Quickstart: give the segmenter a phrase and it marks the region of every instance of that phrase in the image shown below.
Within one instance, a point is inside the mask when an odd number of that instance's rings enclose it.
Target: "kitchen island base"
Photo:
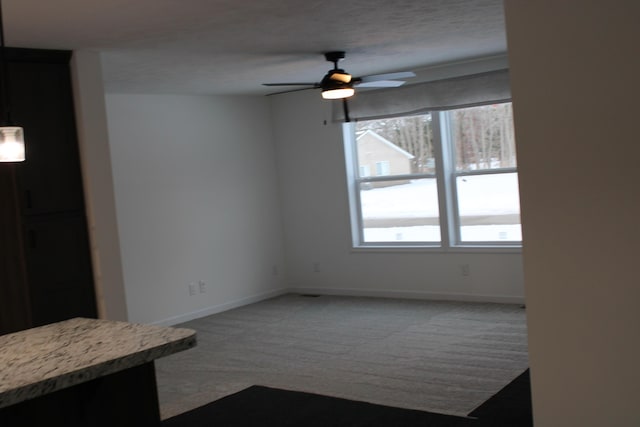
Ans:
[[[0,427],[42,427],[46,426],[85,427],[127,427],[160,426],[160,420],[154,364],[151,362],[79,384],[0,409]]]

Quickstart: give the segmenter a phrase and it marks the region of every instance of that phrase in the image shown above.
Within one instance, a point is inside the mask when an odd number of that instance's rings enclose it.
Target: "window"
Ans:
[[[385,176],[390,174],[390,165],[388,161],[380,161],[376,162],[376,175],[379,176]]]
[[[348,174],[351,178],[350,189],[354,245],[359,247],[376,246],[433,246],[438,247],[489,246],[520,246],[521,238],[516,155],[511,103],[502,103],[412,116],[363,121],[345,125],[345,138]],[[369,176],[369,165],[375,165],[375,176]]]

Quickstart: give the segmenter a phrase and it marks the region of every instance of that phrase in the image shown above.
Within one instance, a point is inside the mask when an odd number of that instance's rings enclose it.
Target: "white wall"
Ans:
[[[281,218],[276,180],[274,146],[269,118],[268,101],[263,97],[224,97],[108,94],[106,98],[116,200],[129,320],[135,322],[175,323],[260,299],[282,291],[284,267]],[[189,282],[206,282],[206,292],[191,296],[188,291]]]
[[[82,169],[93,269],[96,298],[99,317],[114,320],[127,320],[127,310],[117,223],[109,141],[100,54],[92,51],[74,51],[71,64],[75,109]]]
[[[341,125],[331,123],[331,102],[322,100],[318,91],[303,91],[271,97],[274,128],[277,149],[279,181],[281,190],[289,287],[305,292],[448,299],[511,302],[523,301],[523,274],[520,254],[437,253],[417,252],[354,252],[351,247],[348,201]],[[469,264],[471,274],[466,277],[461,274],[461,264]],[[317,262],[319,271],[313,271]]]
[[[640,180],[638,176],[640,156],[639,126],[640,60],[638,53],[640,3],[635,0],[603,2],[599,0],[507,0],[506,14],[519,165],[524,239],[524,265],[535,426],[640,426],[640,325],[638,263],[640,235]]]

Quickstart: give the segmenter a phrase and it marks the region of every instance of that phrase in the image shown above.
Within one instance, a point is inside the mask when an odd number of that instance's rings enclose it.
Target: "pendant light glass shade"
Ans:
[[[0,162],[20,162],[25,160],[25,149],[23,128],[15,126],[2,126],[0,129]]]
[[[322,95],[323,99],[338,99],[347,98],[353,96],[355,91],[352,87],[343,87],[345,88],[340,88],[323,90]]]

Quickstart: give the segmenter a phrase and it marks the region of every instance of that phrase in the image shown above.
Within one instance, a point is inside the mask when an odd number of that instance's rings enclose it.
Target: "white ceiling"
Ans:
[[[102,51],[106,91],[117,92],[230,94],[262,94],[274,92],[274,88],[265,88],[260,83],[284,81],[318,81],[333,65],[323,60],[322,51],[345,50],[348,57],[340,63],[342,68],[355,75],[419,69],[437,64],[503,54],[506,50],[502,0],[164,0],[3,0],[6,46],[63,49],[89,49]]]

